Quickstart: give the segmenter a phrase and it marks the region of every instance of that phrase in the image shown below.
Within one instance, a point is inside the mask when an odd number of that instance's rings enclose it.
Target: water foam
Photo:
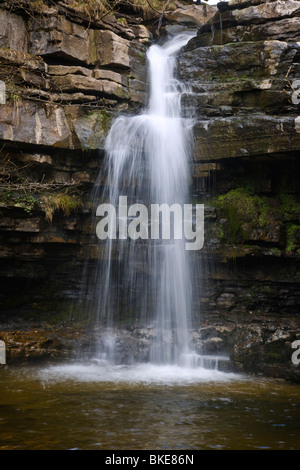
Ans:
[[[175,365],[158,365],[149,363],[145,364],[125,365],[113,365],[108,362],[99,360],[95,360],[93,363],[85,364],[80,363],[57,365],[45,368],[40,371],[40,376],[43,381],[53,383],[57,382],[72,381],[83,383],[87,382],[102,383],[138,385],[146,384],[159,385],[190,385],[199,383],[218,382],[228,382],[234,380],[241,380],[241,375],[229,372],[224,372],[214,369],[208,369],[204,367],[191,367]]]

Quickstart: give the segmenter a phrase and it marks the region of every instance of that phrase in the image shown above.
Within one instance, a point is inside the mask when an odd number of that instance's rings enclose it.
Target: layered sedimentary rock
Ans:
[[[192,115],[195,121],[194,176],[194,193],[196,198],[206,203],[206,244],[198,260],[202,267],[202,284],[198,286],[201,293],[197,307],[201,313],[203,327],[208,327],[215,321],[220,327],[226,325],[232,356],[245,369],[291,375],[299,373],[291,360],[293,341],[299,337],[299,208],[299,168],[298,155],[300,146],[299,121],[299,105],[293,84],[299,76],[299,1],[235,1],[227,3],[219,3],[219,10],[199,31],[180,56],[179,74],[188,82],[192,93],[185,98],[186,115]],[[219,330],[219,334],[208,333],[217,338],[216,347],[224,347],[225,336]]]

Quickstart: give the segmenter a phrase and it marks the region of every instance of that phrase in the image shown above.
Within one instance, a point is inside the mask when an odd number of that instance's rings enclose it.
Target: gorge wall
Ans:
[[[195,143],[193,156],[191,189],[193,202],[204,202],[206,209],[205,245],[195,260],[195,274],[200,271],[198,290],[194,307],[198,323],[194,336],[195,343],[206,352],[229,353],[236,368],[299,381],[299,368],[291,361],[293,340],[300,338],[299,323],[299,236],[300,232],[299,165],[297,158],[300,146],[299,105],[292,103],[292,82],[300,76],[299,1],[232,0],[217,7],[178,4],[163,16],[155,11],[122,11],[99,18],[88,16],[67,2],[0,2],[0,79],[6,84],[6,103],[0,105],[1,166],[0,171],[0,217],[1,337],[7,344],[8,360],[61,357],[73,355],[75,344],[89,342],[85,327],[89,312],[75,308],[83,292],[82,273],[87,261],[91,273],[100,254],[91,222],[90,193],[103,161],[103,144],[112,119],[120,112],[133,113],[145,105],[147,93],[145,54],[148,45],[161,34],[177,32],[179,28],[198,28],[198,34],[179,55],[178,72],[194,93],[185,95],[183,103],[187,115],[193,114]],[[147,341],[147,332],[136,329],[136,335]]]
[[[180,56],[179,71],[193,91],[193,95],[186,97],[186,108],[189,113],[196,105],[194,168],[194,196],[206,203],[206,242],[202,255],[202,279],[204,283],[197,308],[201,311],[202,326],[207,325],[207,334],[214,346],[224,347],[224,339],[211,325],[213,320],[231,334],[226,338],[231,344],[231,357],[243,367],[266,373],[285,375],[285,367],[297,373],[291,362],[291,344],[299,335],[299,143],[299,105],[292,100],[292,84],[299,75],[299,23],[300,1],[251,1],[233,0],[219,5],[220,9],[199,31]]]

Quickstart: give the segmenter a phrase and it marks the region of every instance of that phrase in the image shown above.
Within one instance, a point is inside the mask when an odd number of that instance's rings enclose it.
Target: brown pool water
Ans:
[[[281,381],[203,370],[184,370],[143,365],[136,367],[109,367],[95,364],[87,365],[66,364],[47,367],[8,367],[0,369],[1,386],[0,441],[0,450],[66,450],[70,449],[93,450],[167,450],[194,450],[217,449],[233,450],[278,449],[300,449],[300,386]]]

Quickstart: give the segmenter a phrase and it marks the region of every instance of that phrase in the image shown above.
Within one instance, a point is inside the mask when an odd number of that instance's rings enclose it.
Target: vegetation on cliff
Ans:
[[[6,3],[14,9],[23,9],[31,14],[42,14],[46,8],[59,4],[85,15],[87,20],[90,18],[90,20],[100,20],[111,14],[123,12],[128,12],[134,15],[139,15],[146,19],[163,15],[167,11],[172,11],[182,4],[190,4],[190,0],[181,0],[181,2],[174,0],[84,0],[66,0],[62,1],[56,0],[6,0]],[[125,17],[122,19],[126,21]]]
[[[300,233],[299,229],[300,217],[300,205],[295,195],[283,193],[276,195],[269,196],[255,193],[250,186],[235,188],[211,201],[210,204],[216,208],[218,212],[218,220],[222,220],[222,224],[218,224],[218,230],[215,232],[219,238],[221,243],[228,247],[228,243],[244,245],[248,248],[247,243],[263,244],[268,243],[274,246],[274,250],[288,254],[294,253],[300,255]],[[229,249],[227,255],[231,254]]]

